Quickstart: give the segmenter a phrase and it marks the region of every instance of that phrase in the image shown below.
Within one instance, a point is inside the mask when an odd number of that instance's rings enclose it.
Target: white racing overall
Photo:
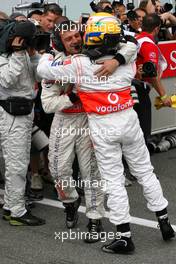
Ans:
[[[91,62],[89,58],[83,55],[74,56],[65,60],[63,65],[53,65],[51,55],[46,54],[41,59],[38,66],[38,72],[44,79],[54,79],[61,80],[67,76],[72,82],[76,75],[76,81],[78,85],[77,91],[82,102],[85,110],[88,116],[89,126],[97,160],[101,176],[106,181],[105,190],[108,195],[108,200],[107,204],[110,210],[110,221],[116,225],[130,222],[129,205],[128,196],[124,184],[124,170],[122,162],[122,154],[123,154],[129,166],[131,172],[142,186],[144,195],[147,201],[147,207],[153,212],[162,210],[167,207],[168,203],[163,194],[159,181],[153,171],[148,150],[145,144],[143,134],[141,130],[136,112],[132,109],[133,103],[130,93],[131,82],[135,75],[136,71],[134,62],[135,56],[131,57],[131,62],[118,68],[108,79],[99,81],[93,73],[100,67],[95,62]]]
[[[26,213],[24,196],[25,192],[26,176],[30,160],[31,135],[33,119],[33,113],[27,115],[15,116],[8,113],[0,105],[0,142],[3,158],[5,162],[5,180],[4,209],[11,211],[11,216],[16,217],[20,217]],[[25,50],[20,52],[14,52],[11,56],[7,56],[7,54],[2,54],[0,57],[0,99],[5,100],[11,96],[24,97],[32,100],[34,83],[37,77],[35,74],[37,65],[39,60],[40,55],[35,55],[30,58]]]

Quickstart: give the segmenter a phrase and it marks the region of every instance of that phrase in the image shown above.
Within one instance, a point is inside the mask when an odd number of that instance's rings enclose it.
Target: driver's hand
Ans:
[[[101,64],[103,66],[101,67],[96,71],[93,73],[99,78],[103,76],[108,77],[108,76],[113,74],[118,67],[119,66],[119,62],[115,59],[112,59],[108,60],[104,60],[96,62],[97,64]]]

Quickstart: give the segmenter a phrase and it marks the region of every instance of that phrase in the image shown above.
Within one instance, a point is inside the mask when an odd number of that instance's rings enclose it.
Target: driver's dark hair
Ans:
[[[142,24],[142,31],[144,31],[150,33],[157,27],[159,27],[161,24],[161,18],[156,14],[150,14],[146,15],[143,19]]]
[[[110,1],[106,0],[101,0],[97,5],[97,12],[102,12],[103,10],[102,6],[103,8],[103,4],[108,3],[106,4],[110,4],[112,3]],[[112,6],[113,5],[111,5],[111,6]]]

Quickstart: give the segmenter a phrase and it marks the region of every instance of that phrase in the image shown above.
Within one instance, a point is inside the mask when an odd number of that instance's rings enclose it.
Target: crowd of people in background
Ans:
[[[92,45],[90,35],[94,37],[91,32],[86,31],[86,23],[92,23],[88,16],[86,20],[83,14],[75,23],[64,15],[61,7],[56,4],[48,4],[25,14],[18,12],[8,15],[0,10],[0,159],[0,170],[1,184],[5,186],[4,196],[0,197],[0,203],[3,208],[2,218],[14,226],[29,225],[45,225],[45,220],[33,215],[30,210],[34,202],[43,199],[44,180],[51,183],[58,199],[63,202],[65,208],[67,228],[74,228],[78,220],[78,209],[81,203],[81,195],[85,195],[86,215],[88,219],[88,232],[84,242],[91,243],[99,241],[103,230],[102,219],[105,213],[104,204],[105,191],[109,198],[107,204],[111,211],[110,222],[116,225],[118,236],[113,242],[103,247],[103,251],[109,253],[124,253],[133,252],[135,247],[131,238],[129,207],[125,186],[132,185],[131,180],[136,180],[143,186],[148,208],[156,214],[164,241],[174,237],[174,232],[169,222],[167,211],[167,201],[163,196],[161,186],[153,171],[147,147],[151,134],[151,107],[150,94],[151,86],[155,89],[164,106],[170,107],[172,103],[162,82],[161,77],[164,61],[157,45],[158,41],[169,40],[176,40],[176,17],[171,6],[161,4],[160,0],[142,0],[137,8],[131,3],[126,5],[123,1],[112,1],[101,0],[97,3],[93,0],[90,5],[95,14],[89,16],[98,21],[99,14],[112,20],[116,28],[114,35],[119,37],[114,40],[118,43],[115,53],[107,53],[99,47],[95,39]],[[77,86],[69,82],[65,84],[59,82],[52,72],[57,67],[71,64],[71,56],[86,56],[91,59],[87,61],[97,78],[106,77],[121,76],[120,68],[125,70],[121,82],[128,84],[124,76],[131,82],[130,94],[122,96],[134,99],[129,108],[133,107],[135,114],[128,109],[122,112],[124,117],[119,118],[119,112],[108,114],[109,120],[100,114],[101,120],[89,118],[89,114],[92,110],[85,104],[84,93],[76,93]],[[122,139],[118,137],[119,146],[113,145],[113,140],[94,136],[94,128],[100,126],[105,127],[111,123],[112,128],[116,120],[128,134],[128,128],[123,124],[124,120],[132,120],[130,135],[122,135]],[[92,134],[61,134],[66,128],[68,132],[70,127],[76,131],[90,129]],[[41,70],[40,66],[45,57],[44,53],[50,53],[52,64],[51,70],[47,63]],[[144,71],[143,65],[149,62],[152,69],[152,74]],[[134,64],[138,67],[134,76],[129,65]],[[111,46],[111,41],[107,38],[106,47]],[[73,179],[76,184],[75,186],[68,185]],[[108,186],[101,186],[101,181],[105,181]],[[91,184],[79,186],[82,181]],[[109,145],[116,146],[116,150],[110,148]],[[109,148],[111,154],[103,152]],[[118,86],[118,77],[114,85]],[[106,60],[106,55],[113,55]],[[86,74],[91,74],[88,68]],[[92,184],[97,181],[96,187]],[[103,57],[103,62],[98,61]],[[135,128],[132,135],[132,128]]]

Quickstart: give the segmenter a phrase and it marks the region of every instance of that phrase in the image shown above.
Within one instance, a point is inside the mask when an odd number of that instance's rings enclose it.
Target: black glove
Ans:
[[[126,63],[126,61],[123,55],[119,53],[118,53],[112,58],[115,59],[119,62],[120,65],[122,65]]]
[[[74,93],[72,92],[68,94],[68,96],[71,102],[74,103],[78,101],[79,99],[79,97]]]

